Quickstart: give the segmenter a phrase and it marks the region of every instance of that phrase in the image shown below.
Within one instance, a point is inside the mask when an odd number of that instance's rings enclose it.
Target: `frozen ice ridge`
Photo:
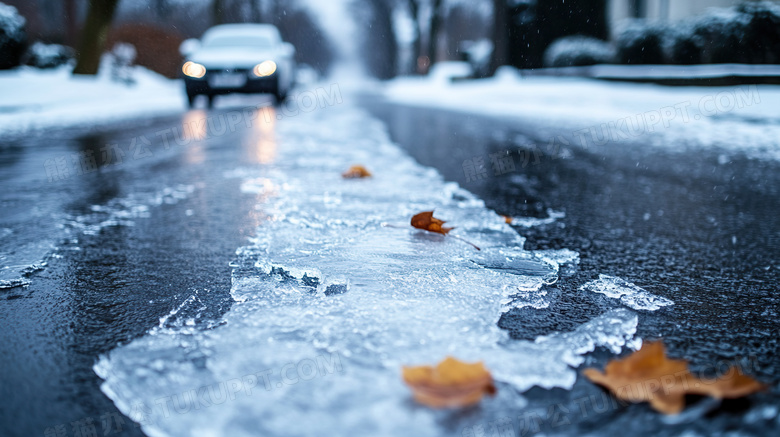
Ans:
[[[523,238],[477,198],[429,168],[422,167],[389,141],[383,125],[357,109],[342,106],[286,119],[276,126],[276,162],[259,167],[235,169],[224,176],[242,180],[241,191],[255,198],[260,223],[248,245],[238,248],[232,267],[232,307],[219,322],[202,329],[167,322],[100,358],[94,369],[105,381],[101,387],[123,412],[139,422],[148,436],[206,435],[254,436],[387,435],[442,436],[456,434],[474,421],[514,414],[525,401],[520,393],[533,386],[572,388],[582,356],[600,346],[618,352],[633,339],[637,324],[636,314],[624,308],[610,311],[566,333],[552,333],[534,341],[513,341],[496,323],[508,306],[542,308],[553,298],[544,289],[557,280],[563,265],[574,266],[579,256],[573,251],[525,252]],[[500,384],[498,396],[486,400],[468,418],[416,406],[401,379],[401,366],[436,363],[448,355],[469,361],[483,360]],[[452,233],[481,247],[481,252],[455,238],[416,230],[409,225],[410,217],[427,209],[456,228]],[[344,180],[340,173],[359,162],[375,175],[363,180]],[[193,313],[200,309],[193,297]]]
[[[603,294],[611,298],[618,299],[626,306],[636,310],[641,310],[654,311],[666,306],[673,305],[674,302],[666,298],[652,294],[634,284],[617,277],[608,276],[601,274],[598,279],[587,283],[579,288],[583,291],[589,291]]]

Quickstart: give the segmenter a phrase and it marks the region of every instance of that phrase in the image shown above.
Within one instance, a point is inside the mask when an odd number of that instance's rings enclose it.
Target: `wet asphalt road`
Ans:
[[[528,339],[554,331],[568,331],[609,309],[609,299],[577,291],[579,286],[604,274],[623,278],[655,294],[672,299],[676,304],[653,313],[639,312],[638,336],[648,339],[663,338],[670,356],[688,358],[695,373],[714,377],[728,365],[738,363],[760,379],[773,384],[773,393],[757,395],[754,403],[730,400],[704,418],[690,414],[690,422],[669,426],[642,406],[596,409],[604,405],[599,392],[581,377],[572,392],[531,389],[531,411],[538,411],[538,427],[527,425],[532,421],[513,418],[514,429],[564,435],[637,433],[662,435],[692,430],[708,435],[739,428],[756,435],[775,435],[780,429],[778,383],[780,379],[780,214],[780,163],[755,160],[741,154],[712,148],[684,151],[657,148],[638,141],[580,147],[570,128],[539,132],[538,127],[519,119],[503,119],[390,104],[365,102],[370,111],[388,124],[391,137],[422,164],[437,168],[446,179],[455,181],[485,200],[487,207],[512,217],[548,217],[548,210],[565,213],[566,217],[544,226],[515,228],[527,238],[526,250],[570,248],[580,253],[579,269],[556,284],[555,302],[546,309],[525,308],[507,313],[498,323],[515,338]],[[491,154],[506,155],[508,150],[514,157],[516,167],[492,167]],[[487,177],[475,179],[469,164],[482,157]],[[549,147],[551,135],[568,138],[565,153]],[[602,367],[606,359],[595,354],[584,365]],[[766,421],[747,414],[752,406],[766,413]]]
[[[46,232],[58,233],[57,225],[81,216],[90,225],[106,220],[105,214],[95,214],[94,205],[104,206],[119,216],[136,206],[150,205],[147,216],[131,220],[133,225],[107,225],[94,235],[85,235],[81,229],[66,225],[55,243],[59,248],[44,270],[31,275],[31,286],[0,291],[0,329],[3,333],[0,355],[3,370],[0,374],[0,427],[4,436],[41,436],[54,429],[72,437],[89,420],[99,435],[143,435],[133,423],[122,417],[111,401],[99,391],[100,381],[91,369],[98,356],[160,324],[162,318],[194,295],[203,303],[197,322],[204,324],[219,318],[230,306],[230,263],[235,251],[255,231],[254,198],[239,194],[240,179],[225,179],[222,173],[240,166],[259,165],[258,148],[272,144],[272,134],[246,129],[202,141],[189,138],[167,149],[158,133],[211,114],[194,110],[180,116],[146,122],[132,122],[96,131],[59,130],[5,143],[0,155],[2,185],[2,226],[15,230],[13,236],[26,234],[39,237]],[[108,144],[117,144],[126,154],[122,164],[102,167],[95,171],[50,182],[44,163],[49,159],[92,150],[99,166],[101,149]],[[151,155],[132,159],[131,142],[140,136],[149,139]],[[155,201],[163,190],[185,185],[193,191],[185,198]],[[137,197],[132,203],[116,201]],[[178,313],[182,319],[196,314]]]
[[[612,307],[606,298],[575,292],[579,286],[601,274],[619,276],[676,302],[671,308],[640,315],[639,335],[644,338],[664,338],[672,355],[692,360],[692,370],[707,373],[719,361],[747,362],[752,374],[775,384],[773,392],[754,396],[751,402],[726,403],[713,417],[669,426],[642,405],[572,414],[583,407],[576,400],[601,395],[601,390],[580,379],[573,391],[531,389],[529,411],[540,411],[539,431],[569,435],[624,432],[628,429],[657,434],[691,429],[705,433],[740,428],[762,435],[778,429],[776,383],[780,378],[777,287],[780,267],[780,165],[733,154],[725,162],[719,150],[673,153],[635,144],[608,144],[596,150],[570,149],[566,159],[547,159],[494,176],[488,155],[548,141],[523,120],[487,118],[365,100],[368,109],[387,123],[392,137],[422,164],[437,168],[446,179],[456,181],[485,200],[488,206],[505,215],[545,217],[547,209],[566,212],[566,217],[548,225],[517,230],[528,238],[527,249],[570,248],[582,254],[578,270],[557,283],[555,304],[545,310],[515,310],[499,321],[514,337],[527,339],[556,330],[569,330]],[[222,174],[239,166],[260,166],[274,144],[273,133],[247,129],[165,150],[156,133],[207,114],[197,111],[174,117],[128,123],[98,130],[56,130],[29,137],[4,140],[0,149],[0,179],[2,183],[0,226],[13,230],[11,237],[23,241],[52,233],[59,248],[44,270],[31,275],[31,286],[0,291],[0,363],[0,423],[4,435],[33,436],[58,427],[75,436],[73,424],[91,420],[100,435],[119,412],[101,392],[92,366],[97,356],[157,326],[166,315],[188,299],[200,299],[204,308],[196,323],[209,324],[230,307],[230,259],[257,226],[253,197],[240,194],[239,179],[225,179]],[[127,151],[133,138],[148,137],[153,155],[49,183],[44,163],[49,159],[91,149],[97,155],[106,144],[117,143]],[[147,216],[132,219],[133,225],[108,225],[92,236],[73,226],[57,227],[75,216],[90,221],[95,206],[116,207],[117,200],[140,194],[150,205]],[[467,182],[462,161],[482,156],[488,166],[486,179]],[[184,198],[150,203],[163,187],[191,187]],[[126,418],[123,423],[110,423],[109,435],[141,435]],[[749,411],[763,405],[776,407],[774,417],[747,419]],[[608,355],[602,351],[592,355],[586,365],[603,365]],[[512,417],[516,434],[524,427]]]

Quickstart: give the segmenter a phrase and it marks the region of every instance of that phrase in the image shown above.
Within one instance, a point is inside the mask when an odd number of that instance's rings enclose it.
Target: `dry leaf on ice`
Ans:
[[[367,178],[373,176],[364,166],[360,165],[352,165],[347,171],[342,174],[342,177],[346,179]]]
[[[455,228],[446,228],[441,226],[446,222],[433,217],[433,211],[427,211],[414,215],[411,220],[411,225],[416,228],[445,235]]]
[[[403,367],[403,378],[405,382],[412,390],[415,400],[422,404],[435,408],[445,408],[462,407],[478,403],[486,393],[492,395],[496,392],[491,375],[481,362],[473,363],[466,363],[451,357],[447,357],[435,367],[428,366],[410,367]]]
[[[411,220],[411,225],[415,228],[444,235],[448,235],[450,231],[455,228],[450,227],[450,228],[443,227],[444,221],[433,217],[433,211],[427,211],[414,215]],[[457,236],[451,235],[451,237],[469,244],[477,250],[481,250],[479,247],[472,243]]]
[[[662,342],[646,342],[640,350],[621,360],[612,360],[606,366],[603,373],[593,368],[585,369],[583,373],[591,381],[607,388],[619,399],[630,402],[648,402],[657,411],[667,414],[677,414],[685,408],[685,395],[706,395],[721,399],[741,397],[764,389],[764,385],[747,376],[741,374],[739,370],[732,367],[728,373],[717,379],[705,380],[697,378],[689,371],[687,361],[668,359]]]

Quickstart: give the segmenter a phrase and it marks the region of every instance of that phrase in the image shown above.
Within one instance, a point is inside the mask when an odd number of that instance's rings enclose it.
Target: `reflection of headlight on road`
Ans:
[[[202,78],[206,73],[206,68],[202,65],[194,62],[188,61],[183,65],[182,70],[185,75],[190,77],[197,78]]]
[[[254,67],[253,72],[256,76],[261,77],[267,77],[272,75],[276,72],[277,68],[277,64],[273,61],[268,60],[259,64]]]

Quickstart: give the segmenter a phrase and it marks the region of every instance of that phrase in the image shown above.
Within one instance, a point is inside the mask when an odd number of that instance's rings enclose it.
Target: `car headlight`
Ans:
[[[277,65],[274,61],[268,60],[259,64],[254,67],[253,72],[257,77],[267,77],[273,75],[277,69]]]
[[[203,65],[190,61],[188,61],[183,65],[182,70],[185,75],[190,77],[197,78],[202,78],[206,73],[206,69]]]

